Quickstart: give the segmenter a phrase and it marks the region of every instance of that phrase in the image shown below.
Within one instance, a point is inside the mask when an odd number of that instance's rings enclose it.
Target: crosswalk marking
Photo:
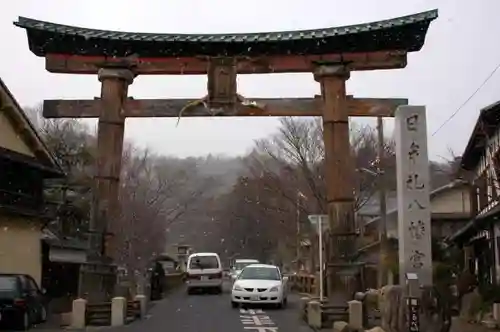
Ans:
[[[260,326],[265,325],[275,325],[272,321],[269,316],[261,315],[240,315],[241,321],[243,324]]]
[[[253,330],[259,332],[278,332],[278,326],[264,326],[267,325],[275,325],[275,324],[268,315],[266,315],[262,309],[240,309],[240,318],[241,322],[244,326],[243,325],[244,330]]]

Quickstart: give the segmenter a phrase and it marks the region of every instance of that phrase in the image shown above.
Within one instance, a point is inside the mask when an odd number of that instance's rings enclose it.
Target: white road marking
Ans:
[[[261,315],[251,315],[253,316],[245,315],[240,315],[241,321],[243,324],[260,326],[265,325],[274,325],[274,323],[270,318],[269,316]]]
[[[263,326],[266,325],[276,325],[267,314],[266,316],[262,309],[255,309],[257,310],[250,309],[244,310],[246,309],[240,309],[240,313],[241,313],[240,317],[242,324],[247,326],[243,326],[244,330],[253,330],[259,332],[278,332],[278,326]]]

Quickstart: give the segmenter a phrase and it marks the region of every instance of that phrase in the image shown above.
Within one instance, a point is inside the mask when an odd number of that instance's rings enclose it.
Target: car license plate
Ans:
[[[259,296],[252,296],[251,295],[250,300],[255,301],[259,301],[260,297],[259,299]]]
[[[201,279],[203,281],[209,280],[208,279],[208,277],[206,276],[201,276],[200,280]]]

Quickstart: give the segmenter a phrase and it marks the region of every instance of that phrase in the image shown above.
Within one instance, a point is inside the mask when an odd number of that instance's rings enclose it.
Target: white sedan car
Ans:
[[[287,303],[287,277],[283,277],[278,267],[273,265],[259,264],[252,264],[244,268],[238,276],[233,285],[231,296],[231,303],[234,308],[241,304],[273,304],[280,308],[284,307]]]

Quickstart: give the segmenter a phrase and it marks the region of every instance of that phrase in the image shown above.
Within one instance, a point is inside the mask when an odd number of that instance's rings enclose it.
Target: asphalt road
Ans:
[[[149,313],[147,319],[119,328],[109,328],[110,331],[122,332],[140,332],[144,331],[153,332],[167,331],[174,332],[275,332],[281,331],[286,332],[308,332],[312,331],[299,319],[298,305],[298,297],[294,295],[289,295],[289,305],[283,309],[277,309],[262,307],[235,309],[231,308],[229,293],[229,286],[226,286],[223,294],[219,295],[211,294],[187,295],[185,289],[182,289],[170,294],[164,299],[156,303]]]

